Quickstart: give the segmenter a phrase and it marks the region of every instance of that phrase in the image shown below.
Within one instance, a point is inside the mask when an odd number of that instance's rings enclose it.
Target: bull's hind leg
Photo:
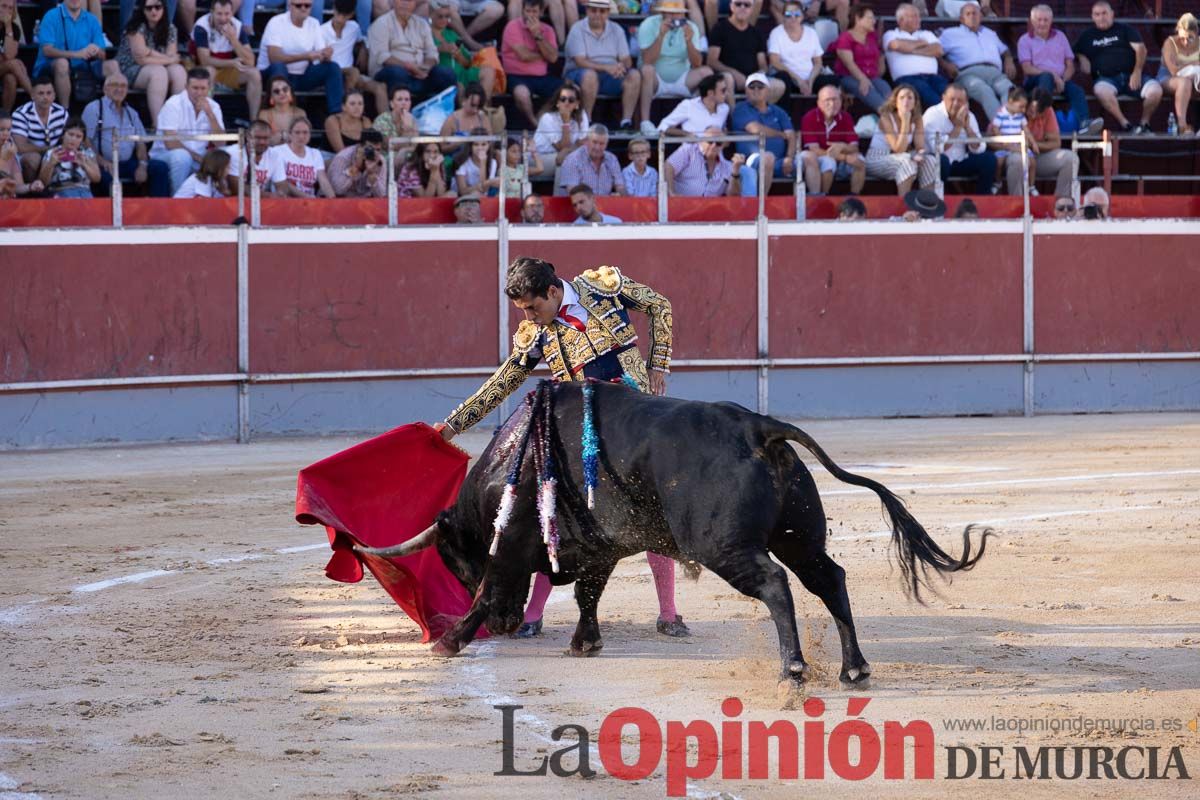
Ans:
[[[843,688],[852,689],[869,688],[871,668],[860,651],[846,586],[844,569],[823,552],[801,560],[790,559],[785,548],[772,548],[775,553],[797,576],[808,591],[820,598],[834,619],[840,638],[842,654],[842,666],[839,678]]]
[[[575,583],[575,598],[580,611],[580,617],[567,654],[579,657],[596,656],[603,646],[598,623],[597,612],[599,600],[615,566],[615,562],[588,568],[581,573]]]
[[[726,553],[719,563],[703,560],[703,565],[725,580],[735,589],[765,603],[776,626],[781,660],[781,678],[800,683],[806,679],[808,669],[801,652],[792,596],[784,569],[774,562],[765,551],[732,554]]]

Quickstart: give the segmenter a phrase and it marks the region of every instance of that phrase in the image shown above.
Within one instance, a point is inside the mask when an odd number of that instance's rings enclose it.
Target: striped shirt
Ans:
[[[29,143],[42,150],[57,146],[61,140],[68,114],[64,107],[56,103],[52,103],[47,122],[44,124],[35,107],[34,101],[30,101],[18,108],[13,115],[12,135],[25,137]]]
[[[636,171],[635,166],[631,163],[625,167],[622,173],[625,183],[628,195],[632,197],[656,197],[658,192],[658,174],[656,169],[647,165],[644,175],[639,175]]]
[[[717,197],[726,195],[732,176],[732,163],[720,153],[711,175],[708,172],[706,160],[697,143],[688,143],[679,147],[667,160],[674,169],[674,194],[681,196]]]

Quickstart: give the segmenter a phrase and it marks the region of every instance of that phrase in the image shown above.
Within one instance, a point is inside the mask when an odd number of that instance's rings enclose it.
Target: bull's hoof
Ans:
[[[838,676],[842,690],[865,690],[871,688],[871,668],[869,664],[865,662],[858,667],[845,670]]]
[[[581,643],[572,643],[566,654],[574,657],[592,657],[598,655],[603,646],[602,640],[598,639],[592,641],[585,641]]]
[[[443,637],[432,645],[431,651],[435,655],[445,657],[450,657],[457,656],[461,650],[461,645],[447,642]]]

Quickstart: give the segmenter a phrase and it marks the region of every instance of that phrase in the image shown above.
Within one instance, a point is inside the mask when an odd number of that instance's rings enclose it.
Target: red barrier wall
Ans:
[[[510,256],[536,255],[553,263],[560,275],[571,279],[585,269],[607,264],[620,267],[630,278],[653,287],[671,299],[675,324],[674,357],[680,359],[755,358],[757,334],[755,324],[756,290],[756,243],[752,240],[608,240],[602,242],[510,241]],[[649,341],[644,320],[636,319],[643,353]],[[514,330],[521,316],[513,311],[512,326]]]
[[[1199,351],[1200,339],[1200,236],[1147,234],[1092,237],[1081,235],[1039,235],[1034,240],[1035,287],[1035,350],[1044,353],[1148,352]]]
[[[939,235],[771,237],[770,244],[770,352],[775,357],[881,356],[1020,353],[1022,349],[1022,275],[1021,238],[1017,235],[972,234],[967,245],[962,237]]]
[[[400,242],[343,244],[257,244],[250,247],[250,315],[251,369],[256,372],[285,372],[475,366],[496,364],[498,327],[497,250],[494,242]]]
[[[7,382],[159,376],[236,372],[237,365],[236,247],[231,244],[109,246],[5,247],[0,249],[2,284],[0,295],[0,380]],[[180,259],[181,248],[186,248],[186,258]]]

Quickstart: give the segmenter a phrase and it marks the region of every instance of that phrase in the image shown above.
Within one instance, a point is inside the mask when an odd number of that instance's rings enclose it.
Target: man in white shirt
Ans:
[[[276,159],[270,142],[272,132],[269,124],[262,120],[254,120],[249,131],[249,144],[254,154],[255,181],[263,194],[274,193],[274,186],[270,177],[276,168]],[[249,172],[243,165],[249,160],[248,153],[235,143],[223,148],[231,157],[229,173],[237,181],[242,180],[247,181],[246,193],[249,193]]]
[[[961,8],[960,25],[943,31],[939,40],[945,55],[939,60],[946,75],[962,84],[970,97],[982,105],[988,120],[993,119],[1004,101],[1016,78],[1015,62],[1009,49],[991,29],[982,26],[982,13],[977,3],[971,2]]]
[[[897,27],[883,34],[882,45],[886,59],[889,73],[895,85],[904,84],[911,86],[918,94],[924,108],[929,108],[939,103],[948,81],[938,74],[938,59],[945,53],[936,35],[929,31],[922,30],[920,13],[916,6],[910,3],[900,3],[895,12]]]
[[[702,79],[697,87],[698,97],[683,100],[658,124],[658,131],[670,136],[699,135],[711,128],[723,130],[730,111],[726,99],[727,85],[722,76],[713,74]]]
[[[326,44],[334,49],[332,60],[342,72],[346,91],[353,89],[372,95],[377,113],[382,113],[389,105],[386,87],[383,83],[377,82],[362,74],[356,66],[356,52],[360,43],[365,47],[366,37],[357,19],[356,0],[335,0],[333,16],[320,26]]]
[[[274,17],[267,23],[261,38],[258,65],[264,85],[269,85],[271,79],[277,75],[286,77],[294,91],[308,91],[323,87],[328,114],[341,112],[344,93],[341,70],[333,61],[333,48],[326,43],[318,21],[310,16],[313,0],[289,0],[288,12]]]
[[[234,90],[244,86],[249,118],[253,119],[257,117],[262,97],[262,78],[256,67],[255,57],[246,28],[233,14],[233,0],[213,0],[210,13],[204,15],[197,20],[192,32],[192,38],[196,48],[196,65],[208,68],[214,83],[219,83]]]
[[[941,102],[924,111],[923,120],[928,153],[939,153],[942,182],[951,177],[972,177],[976,179],[974,194],[991,194],[996,176],[996,156],[983,142],[967,143],[963,140],[967,138],[980,138],[980,133],[976,119],[969,111],[967,93],[959,84],[951,84],[944,89]]]
[[[211,83],[208,69],[196,66],[188,72],[184,91],[168,99],[160,110],[157,133],[162,134],[198,135],[224,132],[225,128],[221,108],[215,100],[209,97]],[[167,162],[172,197],[189,175],[195,172],[211,142],[196,140],[169,140],[155,142],[150,156]]]

